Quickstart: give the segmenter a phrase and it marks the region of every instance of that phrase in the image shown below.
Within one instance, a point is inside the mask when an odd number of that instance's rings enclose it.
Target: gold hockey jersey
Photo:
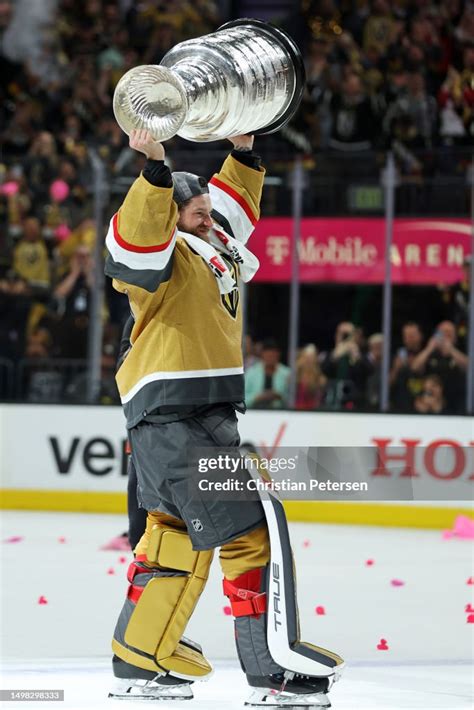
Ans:
[[[178,211],[173,198],[173,188],[156,187],[140,175],[130,189],[123,204],[112,220],[106,240],[107,249],[106,274],[113,278],[114,288],[128,296],[135,322],[131,335],[132,347],[117,373],[117,383],[129,429],[159,407],[244,401],[243,361],[241,344],[242,318],[238,286],[229,293],[221,295],[216,278],[202,257],[191,248],[177,229]],[[264,171],[247,167],[229,154],[219,173],[208,182],[213,209],[224,218],[234,237],[245,244],[258,218]],[[238,263],[219,252],[237,283]]]

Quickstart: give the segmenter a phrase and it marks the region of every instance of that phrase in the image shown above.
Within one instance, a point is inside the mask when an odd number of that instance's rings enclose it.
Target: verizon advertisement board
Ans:
[[[425,499],[470,501],[474,484],[474,434],[473,419],[466,417],[443,417],[294,412],[275,412],[251,411],[240,417],[240,430],[243,443],[257,447],[261,456],[269,460],[286,455],[291,447],[371,447],[377,451],[377,465],[366,470],[368,479],[379,482],[394,477],[429,484],[430,495]],[[23,489],[77,491],[124,492],[126,488],[125,426],[122,411],[117,407],[98,407],[2,405],[0,409],[0,486],[5,489]]]
[[[385,220],[381,218],[304,218],[301,225],[300,262],[300,281],[306,283],[319,282],[379,284],[384,281],[385,229]],[[470,252],[471,227],[468,219],[395,219],[392,251],[391,253],[393,283],[412,285],[450,283],[460,280],[463,260]],[[289,218],[263,218],[258,223],[251,241],[252,250],[260,260],[260,268],[253,280],[262,282],[288,282],[291,278],[291,260],[293,233],[293,220]]]

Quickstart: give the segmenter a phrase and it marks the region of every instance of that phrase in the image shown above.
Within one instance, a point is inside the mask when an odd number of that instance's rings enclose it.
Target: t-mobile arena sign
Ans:
[[[383,283],[385,270],[385,220],[381,218],[302,218],[299,254],[301,282],[358,283]],[[471,252],[471,226],[469,220],[428,218],[424,219],[396,219],[394,225],[393,244],[391,254],[393,282],[397,284],[427,284],[452,283],[461,279],[463,259]],[[251,240],[251,248],[260,261],[260,268],[253,280],[263,282],[288,282],[291,278],[291,260],[293,233],[293,219],[286,218],[263,218],[257,225]]]

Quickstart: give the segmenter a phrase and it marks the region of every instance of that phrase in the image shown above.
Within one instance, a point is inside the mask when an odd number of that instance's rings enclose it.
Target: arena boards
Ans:
[[[439,471],[421,466],[418,475],[432,479],[442,492],[437,500],[409,502],[386,501],[374,502],[287,500],[285,506],[289,520],[297,521],[425,528],[450,528],[457,514],[472,515],[473,455],[474,435],[472,418],[466,417],[437,417],[274,411],[250,411],[239,421],[242,441],[257,447],[263,456],[273,457],[298,446],[318,445],[339,446],[384,446],[387,441],[402,448],[407,456],[414,440],[426,450],[434,450],[441,445],[449,445],[464,465],[458,466],[451,477],[440,475]],[[119,407],[48,406],[44,405],[0,405],[0,508],[7,509],[48,510],[120,513],[126,511],[126,455],[124,451],[125,433],[123,415]],[[454,483],[467,493],[454,499],[452,493]],[[28,442],[24,440],[24,431],[28,431]]]

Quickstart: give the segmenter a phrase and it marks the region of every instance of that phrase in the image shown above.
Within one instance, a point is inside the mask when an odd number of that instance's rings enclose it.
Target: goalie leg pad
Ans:
[[[258,529],[264,532],[265,539],[248,539],[244,545],[238,539],[223,548],[220,557],[225,576],[224,593],[229,597],[235,618],[235,634],[239,656],[243,670],[252,678],[287,673],[299,677],[308,676],[318,681],[316,685],[326,686],[328,682],[320,683],[319,679],[334,679],[338,677],[344,665],[342,658],[336,654],[323,648],[307,643],[301,642],[296,594],[295,572],[285,513],[280,502],[258,488],[268,525]],[[260,550],[259,554],[250,554],[251,542],[256,550]],[[245,566],[248,560],[258,561],[257,564]]]
[[[185,531],[173,529],[161,522],[147,526],[147,546],[138,545],[146,550],[130,565],[128,577],[130,582],[127,599],[120,615],[114,635],[113,650],[124,661],[140,667],[162,673],[168,671],[177,676],[192,679],[207,676],[213,669],[199,650],[179,641],[206,582],[214,551],[194,552],[189,536]]]
[[[266,595],[265,591],[266,579],[265,569],[270,557],[270,544],[266,524],[222,546],[220,553],[220,561],[224,576],[224,594],[228,596],[235,619],[235,634],[237,649],[242,668],[247,674],[264,675],[278,672],[283,669],[274,662],[269,652],[266,637]]]
[[[295,570],[287,523],[283,505],[273,494],[259,488],[258,490],[266,517],[270,542],[270,563],[267,568],[266,589],[268,596],[267,635],[268,647],[273,660],[288,672],[301,676],[337,679],[344,668],[344,660],[337,654],[312,644],[301,642],[299,617],[297,604]]]
[[[266,569],[262,567],[247,572],[232,581],[225,578],[223,584],[224,594],[228,595],[235,620],[235,636],[238,654],[242,669],[247,675],[258,676],[266,676],[285,671],[282,667],[274,662],[268,648],[266,627],[267,621],[267,595],[265,591],[266,581]]]

